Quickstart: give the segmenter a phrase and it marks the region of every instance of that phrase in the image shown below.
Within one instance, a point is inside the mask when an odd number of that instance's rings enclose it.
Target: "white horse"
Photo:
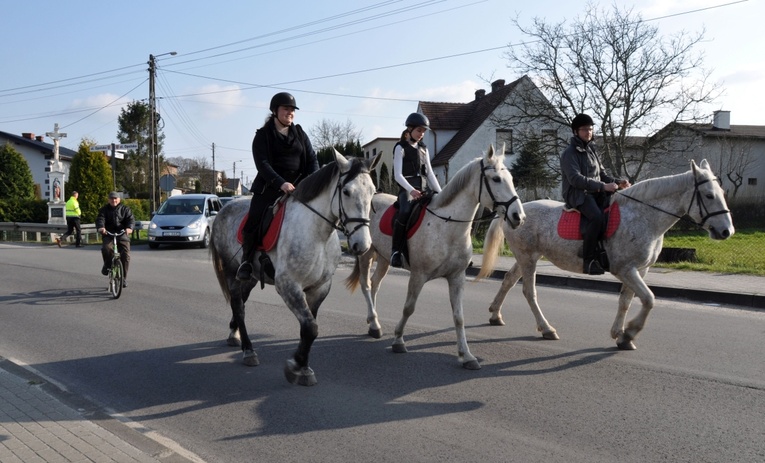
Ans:
[[[476,358],[470,353],[465,334],[462,300],[466,269],[472,256],[470,228],[479,206],[491,209],[502,217],[502,221],[512,228],[518,227],[524,221],[524,211],[516,193],[511,174],[504,164],[504,146],[502,153],[496,153],[492,145],[483,157],[476,158],[458,171],[454,177],[430,203],[418,229],[408,240],[409,255],[405,260],[405,267],[411,271],[402,317],[396,327],[392,350],[396,353],[406,352],[403,334],[408,319],[414,312],[416,302],[424,283],[443,276],[448,281],[450,299],[457,336],[458,359],[466,369],[479,369],[480,365]],[[360,283],[368,308],[369,335],[376,338],[381,337],[382,332],[375,306],[375,299],[381,283],[388,271],[392,245],[391,237],[381,231],[381,220],[385,212],[396,200],[395,195],[379,194],[373,199],[372,228],[372,247],[365,253],[358,256],[352,274],[346,279],[346,285],[352,293]],[[376,269],[370,282],[371,266],[378,256]]]
[[[656,299],[644,280],[649,267],[655,263],[662,248],[663,235],[681,218],[686,214],[698,225],[708,231],[710,238],[718,240],[727,239],[735,233],[722,188],[705,159],[698,167],[692,160],[690,170],[686,173],[644,180],[614,195],[613,200],[618,206],[621,219],[614,233],[604,241],[610,264],[610,272],[622,282],[616,318],[611,329],[611,335],[620,350],[632,350],[636,348],[633,341],[642,329]],[[490,308],[492,325],[503,325],[501,307],[507,293],[522,276],[523,291],[537,323],[537,328],[545,339],[559,339],[557,332],[545,318],[538,304],[535,282],[537,261],[543,256],[559,268],[577,273],[582,273],[581,240],[562,239],[558,232],[558,223],[564,208],[563,203],[547,200],[525,202],[526,221],[521,230],[512,230],[498,222],[491,223],[484,244],[484,261],[477,279],[490,275],[496,263],[497,253],[504,237],[517,262],[506,274]],[[627,312],[635,295],[641,300],[642,308],[636,317],[625,326]]]
[[[336,152],[336,161],[326,165],[300,182],[296,189],[282,204],[284,215],[278,240],[267,253],[276,269],[273,280],[267,277],[265,283],[272,284],[300,323],[300,343],[292,358],[287,360],[284,373],[289,382],[309,386],[316,384],[315,374],[308,364],[309,351],[318,333],[317,315],[319,307],[329,293],[333,275],[340,260],[341,250],[336,231],[343,231],[347,237],[349,251],[358,254],[366,252],[371,245],[369,222],[371,202],[375,189],[370,173],[380,156],[368,162],[354,157],[348,160]],[[244,305],[257,282],[256,278],[242,283],[235,278],[241,257],[241,248],[237,236],[242,221],[249,210],[249,201],[235,201],[221,209],[215,220],[210,247],[215,272],[224,296],[232,310],[228,343],[235,346],[242,345],[245,365],[254,366],[260,364],[244,324]],[[255,258],[253,275],[260,275],[260,263]]]

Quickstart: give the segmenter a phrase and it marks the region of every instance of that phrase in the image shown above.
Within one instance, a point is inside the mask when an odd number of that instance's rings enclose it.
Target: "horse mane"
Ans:
[[[293,193],[293,195],[299,202],[308,202],[325,192],[332,185],[332,179],[339,174],[339,165],[334,161],[325,165],[315,172],[310,175],[300,182]],[[361,174],[365,173],[369,173],[369,169],[363,160],[358,158],[348,158],[351,165],[349,170],[346,174],[343,185],[351,181]]]
[[[432,203],[431,203],[433,207],[440,207],[447,206],[457,197],[458,193],[462,191],[469,182],[471,178],[471,174],[474,167],[481,158],[478,157],[461,168],[449,182],[445,185],[440,193],[434,196]]]
[[[684,173],[646,179],[638,182],[631,186],[626,190],[624,190],[624,194],[643,200],[651,200],[666,197],[666,196],[676,194],[678,186],[676,182],[672,181],[682,176],[687,176],[691,174],[691,170]]]

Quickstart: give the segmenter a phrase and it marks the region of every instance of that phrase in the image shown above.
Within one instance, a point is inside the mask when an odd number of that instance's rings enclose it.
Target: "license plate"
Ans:
[[[163,232],[163,236],[180,236],[180,232]]]

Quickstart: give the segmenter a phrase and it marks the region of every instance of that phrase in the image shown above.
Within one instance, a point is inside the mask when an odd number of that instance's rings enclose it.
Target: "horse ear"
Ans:
[[[369,161],[367,161],[368,163],[368,169],[371,171],[369,172],[374,171],[382,158],[381,153],[378,153],[374,158]]]
[[[334,149],[334,154],[335,160],[340,168],[341,171],[347,171],[349,168],[350,162],[336,149]]]
[[[701,162],[700,167],[703,169],[711,170],[709,169],[711,169],[709,164],[707,160],[705,159],[704,158]]]

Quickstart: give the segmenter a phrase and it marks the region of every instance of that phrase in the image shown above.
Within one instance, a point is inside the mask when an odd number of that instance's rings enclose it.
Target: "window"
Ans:
[[[496,149],[501,149],[502,144],[505,143],[505,154],[514,154],[513,139],[513,131],[510,129],[496,129]]]
[[[748,178],[748,185],[751,186],[756,186],[757,184],[757,178]]]

